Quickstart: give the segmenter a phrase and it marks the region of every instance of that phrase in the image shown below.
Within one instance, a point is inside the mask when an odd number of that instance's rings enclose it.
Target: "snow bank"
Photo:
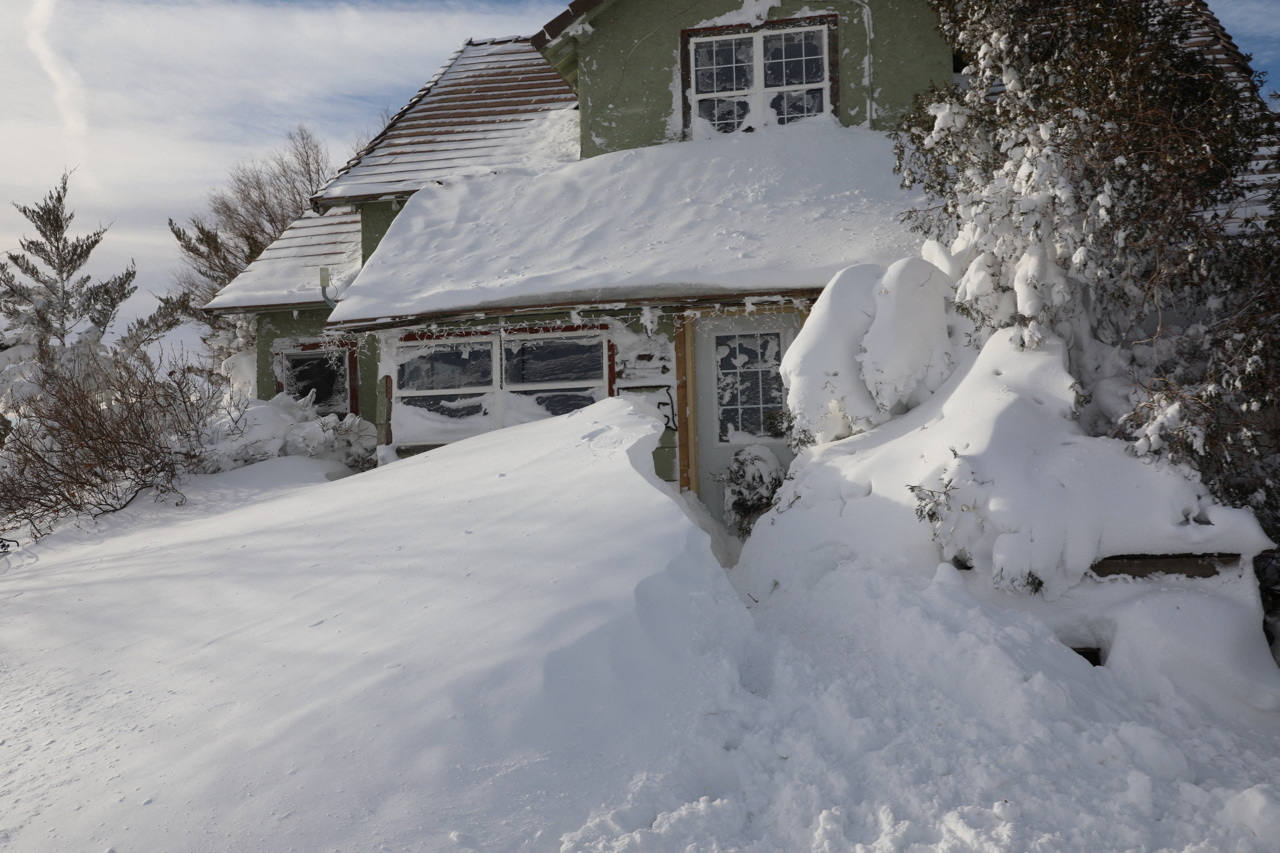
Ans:
[[[223,471],[282,455],[300,455],[337,461],[351,469],[367,468],[376,447],[377,438],[375,426],[353,414],[320,416],[316,410],[313,392],[299,401],[282,392],[268,401],[248,399],[242,410],[234,406],[215,417],[208,427],[209,433],[205,441],[206,469],[210,472]]]
[[[749,585],[757,596],[767,593],[774,579],[789,581],[776,567],[796,564],[791,554],[797,542],[814,543],[828,557],[798,569],[803,572],[825,571],[836,561],[857,556],[874,564],[917,569],[957,557],[998,587],[1039,589],[1050,600],[1080,581],[1093,563],[1107,556],[1126,554],[1256,553],[1269,544],[1249,511],[1222,508],[1182,470],[1129,455],[1122,441],[1086,436],[1074,418],[1074,391],[1061,342],[1048,338],[1038,350],[1018,349],[1009,331],[998,333],[927,402],[870,432],[805,452],[792,467],[793,479],[778,493],[779,509],[759,520],[744,555],[760,573]],[[933,526],[917,520],[917,508],[932,516]]]
[[[319,461],[285,457],[204,480],[183,507],[142,504],[82,529],[64,529],[26,549],[0,581],[0,648],[5,649],[0,840],[15,850],[285,850],[624,851],[912,851],[1218,850],[1270,853],[1280,812],[1280,689],[1259,658],[1257,589],[1244,576],[1096,584],[1108,602],[1073,587],[1056,600],[993,593],[987,581],[938,562],[932,542],[893,538],[911,528],[860,529],[869,559],[851,559],[807,523],[836,503],[827,487],[845,446],[878,453],[871,439],[931,410],[939,430],[949,388],[979,390],[968,364],[932,401],[864,436],[816,452],[803,469],[814,498],[762,521],[733,577],[782,579],[747,616],[710,556],[705,539],[652,477],[649,457],[661,423],[615,398],[571,415],[489,434],[333,484]],[[1064,643],[1107,645],[1107,667],[1091,667]],[[849,494],[850,517],[872,500]]]
[[[692,295],[819,286],[841,268],[857,262],[887,263],[913,251],[918,242],[897,219],[914,199],[897,186],[890,140],[882,134],[816,119],[758,133],[617,152],[550,169],[512,169],[491,176],[449,179],[411,197],[331,317],[335,323],[498,306],[615,300],[623,297]]]
[[[554,848],[559,835],[587,821],[591,807],[647,768],[664,772],[736,684],[731,650],[748,629],[748,619],[698,531],[655,481],[650,457],[662,424],[615,398],[572,415],[502,431],[337,482],[282,488],[257,501],[253,493],[276,481],[318,480],[328,469],[310,459],[280,459],[206,479],[183,508],[141,505],[82,530],[66,529],[23,551],[34,562],[0,575],[0,644],[5,650],[0,838],[18,850],[508,850]],[[718,747],[709,740],[682,793],[713,788]]]

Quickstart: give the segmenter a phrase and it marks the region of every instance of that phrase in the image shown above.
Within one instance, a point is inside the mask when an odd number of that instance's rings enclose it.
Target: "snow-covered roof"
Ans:
[[[320,267],[329,268],[332,283],[339,287],[352,279],[360,268],[361,254],[361,235],[360,216],[349,207],[342,207],[323,214],[308,212],[292,224],[205,307],[210,310],[241,310],[252,308],[323,303],[320,287]]]
[[[330,322],[356,325],[487,308],[766,292],[820,287],[839,269],[856,262],[888,262],[917,250],[919,240],[899,222],[899,214],[917,200],[902,190],[894,173],[891,143],[885,135],[859,128],[842,128],[832,119],[816,119],[750,134],[622,151],[546,169],[512,169],[500,174],[447,181],[412,196],[333,313]]]
[[[525,38],[469,40],[362,151],[349,162],[334,179],[314,196],[313,203],[318,207],[383,197],[407,195],[442,177],[502,167],[520,159],[522,152],[540,132],[540,120],[547,112],[576,107],[576,95]]]

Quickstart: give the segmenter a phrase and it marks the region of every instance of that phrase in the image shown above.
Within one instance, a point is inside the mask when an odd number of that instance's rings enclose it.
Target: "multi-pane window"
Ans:
[[[829,111],[828,29],[824,26],[792,28],[713,37],[695,37],[690,40],[690,53],[694,115],[719,132],[732,132],[770,124],[782,124]]]
[[[308,351],[282,353],[280,357],[283,370],[283,390],[296,399],[301,399],[314,391],[314,402],[320,414],[345,414],[350,411],[350,398],[348,368],[348,352],[344,349],[317,349]]]
[[[607,381],[606,358],[607,354],[603,339],[597,336],[590,338],[506,338],[503,343],[503,387],[514,393],[530,398],[541,408],[553,415],[564,414],[584,407],[598,400]]]
[[[779,372],[782,349],[782,335],[776,331],[755,333],[722,335],[715,336],[718,434],[719,441],[726,443],[740,443],[753,437],[779,438],[786,434],[785,390]]]
[[[537,419],[572,412],[608,396],[608,346],[602,334],[513,334],[503,333],[490,336],[418,343],[402,346],[398,353],[396,401],[401,406],[421,410],[430,415],[418,435],[403,437],[407,440],[433,443]]]
[[[487,413],[486,395],[494,388],[493,344],[490,340],[441,343],[415,350],[397,366],[397,386],[401,403],[452,418],[462,418]]]

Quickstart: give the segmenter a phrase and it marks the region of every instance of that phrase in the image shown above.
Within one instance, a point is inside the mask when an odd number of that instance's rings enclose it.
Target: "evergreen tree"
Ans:
[[[1268,212],[1280,210],[1280,185],[1271,182],[1270,205],[1257,205],[1256,161],[1276,140],[1276,119],[1259,96],[1263,78],[1223,67],[1203,46],[1202,3],[1152,0],[1106,3],[1095,0],[934,0],[944,34],[964,62],[959,81],[921,97],[897,138],[898,166],[906,185],[922,187],[932,204],[909,215],[916,229],[951,246],[957,305],[980,325],[980,338],[997,328],[1014,327],[1027,347],[1052,334],[1065,340],[1085,402],[1085,424],[1096,432],[1128,437],[1135,452],[1161,455],[1193,465],[1212,492],[1227,504],[1253,506],[1270,537],[1280,542],[1280,224]],[[1280,568],[1272,558],[1259,567],[1273,625],[1280,634]]]
[[[1242,180],[1268,126],[1262,100],[1241,90],[1251,82],[1233,76],[1192,43],[1194,4],[1149,0],[1115,3],[1080,0],[1049,4],[1039,0],[934,0],[945,36],[966,61],[963,81],[920,98],[898,139],[899,168],[906,184],[921,186],[936,204],[913,215],[914,226],[933,238],[952,241],[962,273],[956,303],[988,329],[1017,325],[1028,344],[1047,334],[1059,334],[1071,344],[1075,374],[1089,387],[1109,348],[1157,338],[1204,305],[1212,291],[1224,287],[1222,257],[1229,254],[1231,221],[1243,197]]]
[[[123,272],[98,282],[82,270],[107,232],[106,226],[78,237],[69,233],[75,214],[66,208],[69,174],[63,173],[57,186],[35,205],[14,205],[35,229],[36,237],[19,239],[20,252],[6,252],[8,264],[0,260],[0,315],[6,322],[10,343],[24,343],[41,351],[67,347],[84,338],[97,342],[112,322],[121,303],[134,292],[136,270],[132,262]]]
[[[31,382],[34,368],[40,364],[49,364],[75,350],[96,350],[104,333],[114,320],[120,304],[136,291],[134,264],[110,278],[96,280],[83,270],[107,231],[106,226],[76,237],[70,231],[75,213],[66,207],[69,177],[65,172],[55,187],[38,204],[14,206],[34,228],[37,236],[20,238],[19,251],[6,252],[7,261],[0,261],[0,319],[6,327],[0,352],[0,434],[5,430],[3,415],[23,395],[33,390]]]

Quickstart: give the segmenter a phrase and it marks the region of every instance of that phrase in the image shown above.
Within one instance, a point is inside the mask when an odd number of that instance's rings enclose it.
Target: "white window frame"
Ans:
[[[712,138],[721,134],[700,114],[699,103],[711,100],[744,100],[748,102],[748,112],[741,127],[732,132],[742,132],[780,123],[769,104],[772,97],[780,93],[801,92],[821,87],[824,100],[821,114],[831,114],[834,109],[834,86],[831,57],[831,27],[828,23],[798,24],[779,22],[768,22],[756,28],[699,35],[690,30],[687,49],[689,120],[695,138]],[[795,84],[768,87],[764,85],[765,75],[764,39],[770,36],[817,31],[822,49],[823,81],[819,83]],[[746,89],[705,93],[698,93],[696,55],[697,46],[718,41],[752,39],[752,86]]]
[[[518,394],[527,392],[548,391],[568,393],[597,392],[600,399],[610,395],[611,351],[608,337],[603,330],[571,331],[549,331],[511,332],[500,331],[490,334],[436,338],[419,341],[402,341],[396,349],[395,403],[399,403],[408,398],[443,397],[474,395],[491,395],[485,401],[493,430],[509,425],[504,414],[504,401],[502,391]],[[567,340],[588,340],[601,344],[601,376],[599,380],[578,382],[562,381],[506,383],[505,344],[524,340],[545,342]],[[490,384],[443,389],[404,389],[399,386],[398,366],[423,353],[435,349],[453,348],[462,345],[480,346],[484,344],[490,347],[492,370]]]

